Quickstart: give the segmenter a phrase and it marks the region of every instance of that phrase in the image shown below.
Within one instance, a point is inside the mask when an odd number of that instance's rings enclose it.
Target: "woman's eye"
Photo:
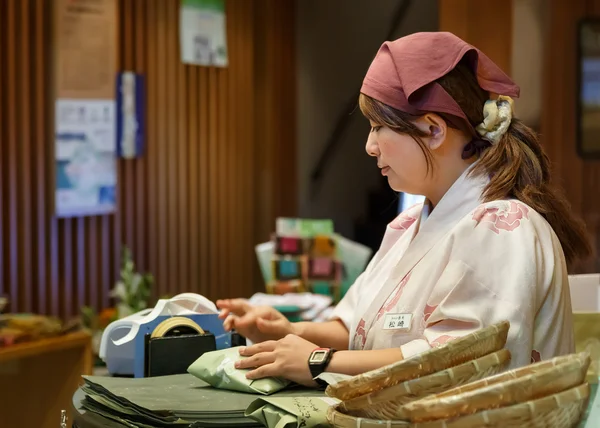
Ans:
[[[376,132],[383,127],[381,126],[372,126],[371,128],[371,132]]]

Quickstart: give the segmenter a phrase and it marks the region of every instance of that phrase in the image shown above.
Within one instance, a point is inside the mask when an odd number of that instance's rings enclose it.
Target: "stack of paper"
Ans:
[[[81,403],[81,407],[88,412],[95,413],[119,423],[123,426],[135,428],[179,426],[191,426],[195,428],[210,427],[256,427],[262,425],[243,415],[247,407],[258,398],[264,396],[216,389],[212,388],[202,381],[189,374],[147,378],[123,378],[84,376],[85,384],[81,387],[86,396]],[[293,388],[273,395],[274,397],[297,396],[322,396],[324,392]]]

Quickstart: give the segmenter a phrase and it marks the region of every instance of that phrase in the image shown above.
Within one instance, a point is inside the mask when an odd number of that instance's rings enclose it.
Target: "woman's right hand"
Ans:
[[[240,334],[254,343],[257,343],[269,340],[279,340],[289,334],[296,334],[293,324],[282,314],[275,309],[269,306],[253,306],[242,299],[228,299],[224,300],[219,300],[215,303],[220,310],[219,318],[224,319],[224,327],[227,332],[234,329]]]

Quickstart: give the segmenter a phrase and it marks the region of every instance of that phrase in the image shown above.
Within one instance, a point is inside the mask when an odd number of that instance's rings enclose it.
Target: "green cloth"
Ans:
[[[325,397],[265,397],[256,400],[249,406],[245,413],[246,416],[261,423],[268,428],[319,428],[332,426],[327,422],[327,411],[330,406],[337,403],[337,400]]]
[[[288,386],[290,382],[284,379],[278,378],[266,378],[255,380],[250,380],[246,378],[246,373],[250,370],[242,370],[234,368],[234,363],[245,358],[239,355],[239,347],[235,347],[205,353],[189,366],[188,372],[217,389],[222,389],[250,393],[256,393],[268,395],[278,391]]]

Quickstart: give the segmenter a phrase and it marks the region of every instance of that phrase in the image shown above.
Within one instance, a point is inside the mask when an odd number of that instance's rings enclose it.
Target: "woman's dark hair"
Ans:
[[[559,188],[552,182],[550,161],[543,149],[535,132],[518,119],[513,118],[510,127],[499,142],[483,150],[471,174],[490,176],[490,182],[485,189],[483,196],[485,202],[510,198],[518,199],[540,213],[549,223],[559,238],[568,263],[589,257],[592,251],[584,223],[574,215],[568,202]],[[437,81],[458,104],[474,127],[483,121],[483,107],[490,95],[480,87],[474,75],[467,66],[461,64]],[[359,100],[360,109],[365,117],[375,123],[386,126],[399,133],[410,135],[420,146],[427,162],[428,171],[433,168],[432,154],[421,138],[427,135],[413,124],[416,117],[402,112],[361,93]],[[453,116],[438,113],[451,127],[462,128]]]

